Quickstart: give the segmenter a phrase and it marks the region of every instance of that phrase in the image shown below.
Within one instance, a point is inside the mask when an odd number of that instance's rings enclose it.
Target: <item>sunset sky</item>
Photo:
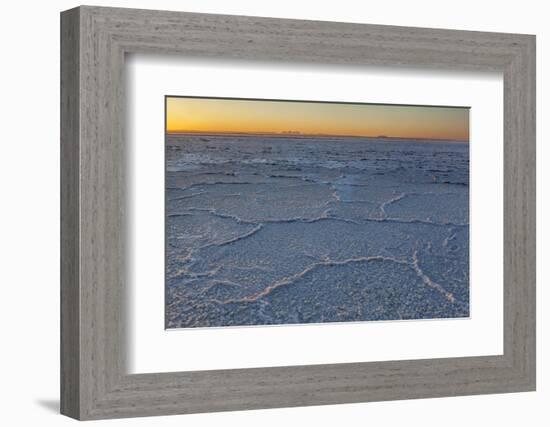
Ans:
[[[400,105],[331,103],[208,98],[166,97],[166,129],[168,133],[198,132],[211,133],[268,133],[297,132],[304,134],[340,135],[359,136],[380,136],[412,138],[443,139],[469,141],[469,108],[457,107],[404,106]]]

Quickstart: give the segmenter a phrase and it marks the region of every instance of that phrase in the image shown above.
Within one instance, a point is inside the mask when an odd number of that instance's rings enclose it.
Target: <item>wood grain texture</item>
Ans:
[[[61,368],[60,373],[61,399],[61,412],[73,417],[78,417],[80,413],[80,384],[79,380],[80,364],[79,327],[80,323],[79,266],[79,165],[79,98],[80,94],[79,77],[79,10],[71,10],[64,14],[61,21],[61,109],[60,113],[61,123],[60,135],[61,137],[60,162],[62,166],[61,177],[61,240],[60,244],[61,252],[61,337],[60,342]]]
[[[62,13],[62,349],[62,413],[78,419],[94,419],[402,399],[535,390],[535,37],[528,35],[477,32],[171,12],[89,7],[85,6]],[[505,159],[504,200],[504,355],[496,356],[244,369],[129,375],[126,370],[125,296],[128,277],[126,252],[129,238],[125,216],[127,201],[126,166],[124,56],[129,53],[173,54],[193,57],[290,62],[296,66],[313,62],[327,66],[360,67],[366,65],[499,71],[504,74],[504,155]]]

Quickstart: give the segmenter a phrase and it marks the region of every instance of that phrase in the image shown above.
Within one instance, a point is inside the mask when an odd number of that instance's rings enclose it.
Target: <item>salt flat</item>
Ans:
[[[454,142],[332,137],[213,135],[168,135],[166,147],[166,327],[172,328],[465,317],[469,316],[469,168],[468,144]]]

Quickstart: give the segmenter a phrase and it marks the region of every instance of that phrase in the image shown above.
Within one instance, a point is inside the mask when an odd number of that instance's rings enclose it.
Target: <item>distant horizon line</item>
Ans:
[[[429,137],[417,137],[399,136],[377,135],[357,135],[335,134],[330,134],[316,133],[314,134],[291,131],[275,132],[233,132],[229,131],[225,132],[208,131],[210,132],[202,131],[185,130],[179,131],[171,131],[165,130],[165,135],[184,135],[188,134],[193,135],[232,135],[255,136],[294,137],[315,137],[328,138],[332,137],[357,138],[386,139],[412,140],[435,141],[439,141],[463,143],[469,143],[469,139],[466,140],[462,139],[437,138]]]

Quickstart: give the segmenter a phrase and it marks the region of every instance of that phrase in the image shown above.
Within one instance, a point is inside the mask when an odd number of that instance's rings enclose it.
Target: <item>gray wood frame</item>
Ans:
[[[61,413],[79,419],[94,419],[313,405],[535,390],[535,36],[525,35],[262,18],[83,6],[61,13]],[[125,368],[125,316],[126,246],[125,201],[124,54],[135,52],[165,53],[196,57],[237,58],[358,66],[366,64],[444,68],[454,70],[488,70],[504,72],[504,355],[492,356],[360,363],[127,375]]]

